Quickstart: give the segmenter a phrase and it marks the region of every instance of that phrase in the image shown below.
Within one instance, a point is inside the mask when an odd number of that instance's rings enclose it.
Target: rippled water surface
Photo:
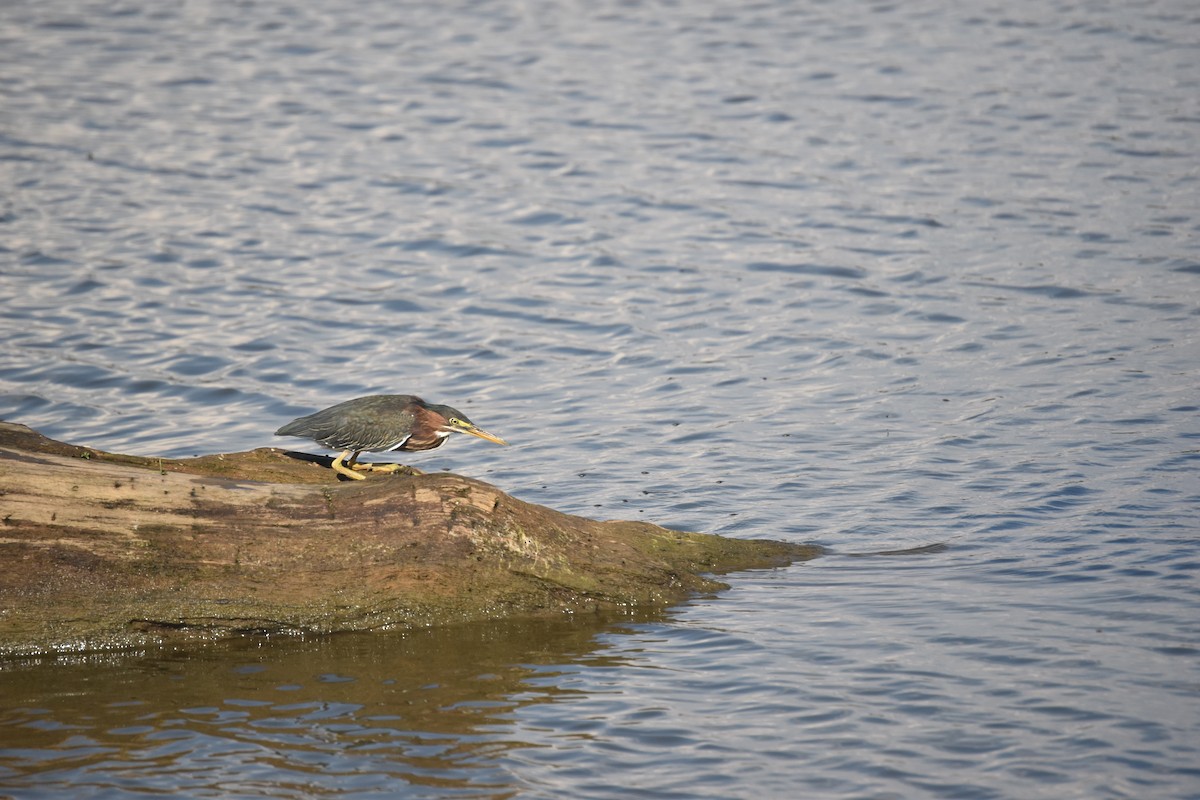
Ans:
[[[586,620],[298,642],[248,641],[197,649],[0,664],[0,797],[631,797],[1200,798],[1200,479],[1200,15],[1190,2],[622,3],[94,3],[51,0],[0,7],[0,416],[74,443],[145,455],[182,456],[284,444],[270,433],[290,418],[362,393],[409,392],[458,406],[514,447],[460,440],[411,462],[480,477],[523,499],[599,518],[640,518],[679,528],[820,543],[832,554],[785,570],[731,576],[732,590],[653,619]],[[855,555],[938,543],[946,549],[908,558]]]

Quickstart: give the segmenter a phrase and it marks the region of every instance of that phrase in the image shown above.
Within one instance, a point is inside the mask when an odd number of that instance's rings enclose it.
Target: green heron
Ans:
[[[396,471],[400,465],[354,465],[361,452],[408,451],[422,451],[440,447],[452,433],[467,433],[501,445],[508,444],[504,440],[477,427],[462,413],[449,406],[425,403],[421,398],[410,395],[374,395],[349,400],[292,421],[276,431],[276,435],[296,436],[311,439],[330,449],[343,451],[332,463],[332,468],[340,474],[360,481],[365,477],[353,470]]]

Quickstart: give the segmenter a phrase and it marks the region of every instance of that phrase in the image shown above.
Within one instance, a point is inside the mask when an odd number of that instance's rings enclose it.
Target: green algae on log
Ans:
[[[483,482],[449,473],[381,475],[364,481],[338,482],[333,471],[274,448],[178,460],[112,454],[50,440],[22,425],[0,422],[0,655],[137,646],[171,638],[212,638],[249,632],[294,634],[427,626],[506,617],[662,607],[698,592],[727,588],[705,575],[782,565],[818,555],[812,546],[673,531],[642,522],[599,522],[522,502]]]

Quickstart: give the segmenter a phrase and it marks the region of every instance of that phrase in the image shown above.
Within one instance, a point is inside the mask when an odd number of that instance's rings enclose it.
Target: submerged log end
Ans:
[[[642,522],[599,522],[522,502],[483,482],[448,473],[377,475],[363,481],[339,482],[325,459],[272,449],[177,460],[120,455],[52,441],[21,425],[0,422],[0,653],[16,654],[136,646],[172,638],[214,638],[249,632],[295,634],[438,625],[519,615],[586,613],[666,606],[695,593],[724,588],[709,575],[745,569],[773,567],[818,555],[813,546],[671,531]]]

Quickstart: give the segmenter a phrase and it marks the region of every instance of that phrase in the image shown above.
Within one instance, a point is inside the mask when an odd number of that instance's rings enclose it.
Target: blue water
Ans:
[[[242,642],[195,651],[66,658],[1,666],[0,717],[0,797],[131,797],[160,792],[199,797],[922,797],[1200,797],[1200,479],[1200,15],[1183,0],[1120,3],[654,3],[240,4],[204,1],[147,7],[53,0],[0,8],[0,415],[62,440],[118,452],[178,456],[293,444],[270,434],[290,418],[360,394],[401,391],[457,406],[514,447],[460,440],[411,462],[479,477],[522,499],[593,517],[643,519],[672,527],[823,544],[832,554],[788,569],[731,576],[731,590],[654,618],[297,642]],[[940,543],[947,549],[918,556],[857,558],[854,554]]]

